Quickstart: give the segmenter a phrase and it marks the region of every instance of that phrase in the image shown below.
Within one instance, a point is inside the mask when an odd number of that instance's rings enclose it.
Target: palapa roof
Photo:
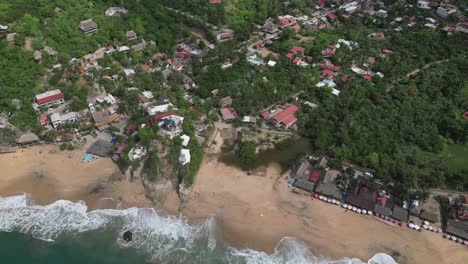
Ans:
[[[100,139],[99,139],[96,141],[88,148],[87,153],[95,155],[95,156],[106,157],[110,154],[112,145],[110,142]]]
[[[311,192],[312,192],[314,187],[314,183],[312,183],[312,182],[300,179],[297,179],[294,185],[295,186],[298,188]]]
[[[395,205],[392,213],[392,217],[400,221],[402,221],[406,222],[408,218],[408,211],[402,207]]]
[[[33,143],[39,141],[39,139],[37,135],[33,133],[27,133],[22,135],[21,135],[19,139],[16,141],[20,144],[26,144]]]
[[[447,223],[447,227],[446,232],[453,235],[463,239],[468,240],[468,222],[465,222],[453,220],[449,220]]]

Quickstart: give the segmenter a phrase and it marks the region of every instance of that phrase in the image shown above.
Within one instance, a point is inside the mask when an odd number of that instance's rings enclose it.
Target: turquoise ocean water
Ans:
[[[255,264],[272,263],[310,264],[321,263],[363,263],[356,259],[330,260],[313,256],[305,244],[295,238],[285,238],[280,241],[272,254],[250,249],[242,249],[231,247],[223,238],[217,227],[215,217],[196,224],[189,225],[184,218],[169,216],[149,208],[133,208],[122,210],[107,209],[88,212],[84,202],[74,202],[61,200],[49,205],[43,206],[31,204],[26,195],[0,198],[0,264],[84,264],[157,263],[230,263],[234,264],[249,263]],[[386,254],[377,254],[374,258],[364,263],[387,264],[396,263]],[[133,233],[133,240],[128,243],[122,240],[122,235],[127,229]]]

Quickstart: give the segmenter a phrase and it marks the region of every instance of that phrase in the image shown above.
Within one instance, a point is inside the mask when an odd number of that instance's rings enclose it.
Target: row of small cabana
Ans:
[[[372,215],[378,218],[385,220],[403,227],[406,226],[411,229],[421,232],[422,230],[426,230],[431,231],[437,233],[443,233],[443,229],[431,226],[428,221],[424,221],[422,226],[416,224],[410,223],[406,223],[402,221],[399,221],[383,214],[375,213],[369,210],[362,209],[345,203],[341,203],[339,200],[333,199],[316,193],[312,196],[316,199],[332,204],[340,206],[345,209],[352,211],[359,214],[368,215]],[[468,246],[468,242],[454,236],[450,235],[446,233],[442,235],[445,238],[463,245]]]

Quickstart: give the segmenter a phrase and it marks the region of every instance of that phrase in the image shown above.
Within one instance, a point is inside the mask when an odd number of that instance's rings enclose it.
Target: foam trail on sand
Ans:
[[[209,218],[202,223],[190,225],[185,218],[164,215],[150,208],[131,208],[123,210],[106,209],[87,212],[87,207],[83,201],[75,202],[60,200],[48,205],[43,206],[30,204],[27,194],[4,198],[0,197],[0,232],[17,232],[31,235],[35,238],[47,241],[53,241],[64,235],[77,234],[96,230],[117,232],[116,237],[116,243],[122,247],[129,247],[134,248],[147,255],[156,263],[204,263],[257,264],[282,263],[307,264],[330,263],[328,264],[363,263],[357,259],[345,259],[337,261],[333,261],[313,256],[305,244],[294,238],[283,238],[279,243],[272,254],[250,249],[237,249],[225,246],[218,234],[216,220],[215,218]],[[377,254],[367,263],[372,264],[392,264],[396,263],[391,257],[385,254]],[[121,234],[127,230],[133,231],[133,240],[127,244],[121,238]]]

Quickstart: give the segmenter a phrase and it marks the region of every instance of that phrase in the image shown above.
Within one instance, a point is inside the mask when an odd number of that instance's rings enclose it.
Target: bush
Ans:
[[[62,152],[63,151],[67,149],[67,144],[66,143],[61,143],[63,144],[60,144],[59,148]]]

